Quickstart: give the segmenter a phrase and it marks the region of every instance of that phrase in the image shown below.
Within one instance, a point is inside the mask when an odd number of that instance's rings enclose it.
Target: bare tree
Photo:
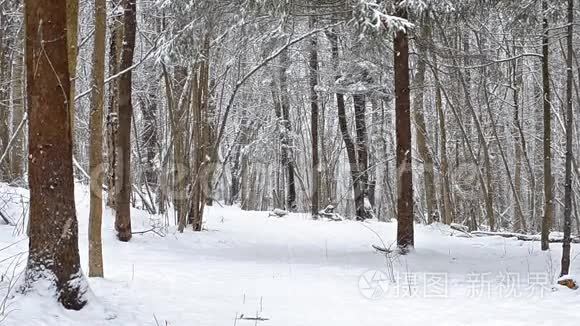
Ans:
[[[410,95],[409,68],[409,48],[407,30],[400,29],[395,32],[394,43],[394,66],[396,130],[396,136],[397,184],[398,191],[397,204],[397,244],[402,253],[411,250],[414,245],[414,228],[413,224],[414,220],[413,215],[414,207],[411,152],[412,154]],[[406,19],[407,17],[407,10],[398,2],[397,16]]]
[[[106,37],[106,0],[95,0],[95,33],[93,59],[93,75],[91,99],[90,129],[90,155],[89,172],[91,177],[90,198],[89,227],[89,276],[94,277],[104,277],[103,266],[101,231],[102,217],[102,196],[103,174],[103,157],[102,153],[103,145],[103,116],[104,94],[105,49]]]
[[[573,84],[573,67],[572,63],[573,49],[573,45],[574,5],[574,0],[568,0],[567,17],[568,22],[567,31],[567,49],[566,64],[567,68],[566,89],[566,143],[565,175],[564,220],[564,228],[563,249],[561,263],[561,269],[560,276],[568,275],[570,269],[571,233],[572,195],[572,151],[573,115],[573,102],[572,98]]]
[[[414,97],[413,112],[416,130],[416,140],[419,153],[423,162],[423,174],[425,189],[425,196],[427,212],[427,222],[430,223],[439,220],[437,208],[437,197],[434,179],[434,163],[433,158],[429,144],[429,139],[423,111],[424,102],[426,63],[427,57],[425,44],[430,36],[430,29],[428,17],[429,13],[427,13],[423,23],[420,39],[418,41],[418,46],[420,50],[420,56],[417,66],[417,70],[414,81],[414,88],[416,91],[416,96]],[[444,222],[448,223],[452,222],[446,219]]]
[[[549,40],[548,5],[547,0],[543,0],[542,3],[543,16],[542,59],[543,103],[543,117],[544,127],[543,144],[544,174],[544,212],[541,231],[541,250],[549,250],[549,235],[553,217],[553,194],[552,190],[553,184],[552,176],[551,129],[551,107],[550,84],[549,61]]]
[[[115,227],[118,239],[122,241],[128,241],[132,238],[131,227],[130,198],[132,189],[131,184],[131,122],[133,110],[132,101],[132,71],[128,70],[119,77],[119,102],[118,106],[119,114],[119,126],[118,135],[119,159],[117,163],[118,186],[117,193],[115,216]],[[124,16],[124,31],[123,48],[120,65],[120,71],[124,71],[132,66],[134,53],[136,29],[137,22],[136,17],[136,0],[123,0]]]
[[[319,185],[320,177],[318,133],[319,112],[318,97],[316,88],[318,84],[318,41],[317,42],[318,35],[314,34],[310,38],[309,58],[310,78],[310,94],[311,116],[311,123],[312,177],[311,202],[311,213],[313,218],[317,218],[319,209]],[[315,15],[310,17],[310,27],[314,28],[316,21]]]
[[[118,88],[119,84],[119,79],[113,79],[109,85],[106,123],[107,165],[107,173],[106,180],[108,188],[107,205],[114,209],[116,206],[116,202],[118,179],[117,171],[118,153],[118,137],[119,123],[118,116],[119,92]],[[108,71],[110,76],[118,75],[120,69],[120,59],[122,51],[123,33],[123,25],[122,16],[118,14],[117,8],[121,4],[114,1],[112,9],[113,9],[112,21],[110,29],[110,41]]]

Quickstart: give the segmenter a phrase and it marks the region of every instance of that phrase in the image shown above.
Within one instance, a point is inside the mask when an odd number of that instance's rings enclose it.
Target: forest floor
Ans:
[[[221,207],[217,205],[208,209],[204,232],[196,233],[189,230],[180,235],[174,227],[135,235],[128,244],[115,240],[111,212],[105,211],[103,233],[105,279],[90,279],[89,304],[80,312],[65,311],[51,298],[39,293],[5,295],[8,289],[19,282],[17,278],[26,262],[27,237],[18,235],[19,227],[0,225],[0,248],[11,246],[0,251],[0,269],[7,272],[0,281],[0,307],[4,313],[0,325],[34,326],[99,325],[239,326],[330,325],[334,326],[401,325],[577,325],[580,314],[580,293],[555,284],[560,266],[561,244],[551,244],[551,252],[540,252],[539,242],[526,242],[498,237],[470,238],[458,237],[445,225],[415,226],[416,250],[408,255],[387,257],[373,249],[372,245],[383,246],[378,234],[387,246],[394,242],[396,223],[312,221],[306,214],[291,214],[283,218],[269,217],[267,212],[245,212],[236,207]],[[83,270],[87,272],[88,191],[83,187],[76,187],[77,207],[80,229],[80,248]],[[11,203],[0,203],[0,209],[16,220],[22,215],[27,193],[23,190],[0,185],[0,198],[11,198]],[[150,216],[143,211],[133,210],[133,231],[149,230],[164,217]],[[572,263],[573,274],[580,274],[580,259],[574,259]],[[573,258],[580,253],[580,246],[572,245]]]

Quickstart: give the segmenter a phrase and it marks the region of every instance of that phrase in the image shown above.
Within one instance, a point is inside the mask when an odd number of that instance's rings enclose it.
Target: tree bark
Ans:
[[[103,159],[102,155],[103,145],[103,132],[102,128],[103,122],[105,54],[106,30],[106,0],[95,0],[95,37],[94,42],[91,102],[90,127],[90,153],[89,172],[91,177],[90,198],[89,227],[89,277],[104,277],[103,269],[102,246],[101,232],[102,224],[102,196],[103,174]]]
[[[413,208],[414,210],[413,193],[412,166],[411,153],[412,155],[411,123],[410,100],[409,77],[409,47],[407,33],[403,30],[399,30],[395,32],[394,45],[394,69],[395,91],[395,110],[397,151],[396,151],[398,191],[397,206],[398,219],[397,220],[397,244],[400,251],[404,253],[412,249],[414,244]],[[407,19],[407,13],[405,8],[398,8],[398,16]]]
[[[117,232],[117,238],[121,241],[125,242],[130,240],[132,236],[131,230],[130,199],[132,190],[131,189],[131,122],[133,109],[132,102],[132,71],[130,70],[120,76],[118,85],[119,95],[119,111],[118,150],[119,158],[116,171],[118,178],[118,192],[116,202],[115,228]],[[123,0],[124,16],[124,28],[123,51],[121,56],[120,71],[130,68],[133,62],[136,28],[136,0]]]
[[[58,299],[66,309],[80,310],[87,302],[85,296],[88,286],[80,268],[78,245],[78,224],[75,210],[72,153],[71,114],[69,104],[71,100],[67,50],[66,21],[66,0],[54,0],[52,1],[26,1],[25,8],[26,34],[26,53],[28,112],[30,118],[29,133],[29,175],[30,197],[29,246],[28,262],[25,274],[25,285],[30,290],[44,278],[53,284]]]

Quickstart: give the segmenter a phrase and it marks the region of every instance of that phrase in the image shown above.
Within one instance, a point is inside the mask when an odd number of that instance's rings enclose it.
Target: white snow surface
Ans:
[[[384,245],[374,232],[389,246],[395,239],[396,223],[310,220],[308,214],[290,214],[284,219],[268,217],[269,212],[247,212],[236,208],[216,205],[207,209],[205,231],[196,233],[188,229],[181,235],[172,225],[164,238],[152,232],[134,235],[129,243],[121,243],[114,237],[112,212],[105,210],[103,232],[105,279],[90,278],[89,304],[79,312],[63,310],[51,295],[40,291],[23,295],[13,290],[2,305],[3,315],[0,325],[20,326],[113,325],[247,326],[323,325],[342,326],[387,325],[577,325],[580,314],[580,290],[571,290],[556,284],[560,266],[561,244],[551,244],[551,252],[540,252],[539,242],[526,242],[498,237],[466,238],[453,236],[453,231],[445,225],[415,226],[415,250],[407,255],[395,257],[392,265],[396,283],[384,279],[390,274],[386,257],[370,247]],[[14,255],[27,250],[27,238],[16,234],[12,226],[0,225],[0,249],[19,241],[0,252],[0,271],[10,270],[0,281],[0,298],[5,298],[14,265]],[[83,269],[87,271],[88,190],[77,185],[76,196],[80,238],[79,245]],[[139,210],[132,210],[133,231],[150,230],[151,220],[164,219]],[[19,197],[1,209],[17,220],[22,211]],[[0,184],[0,202],[10,194],[18,193],[26,200],[26,191]],[[580,260],[573,258],[571,274],[580,275]],[[25,265],[25,255],[20,255],[21,265],[14,271],[18,275]],[[580,252],[578,244],[572,246],[572,258]],[[256,316],[265,320],[247,320]]]

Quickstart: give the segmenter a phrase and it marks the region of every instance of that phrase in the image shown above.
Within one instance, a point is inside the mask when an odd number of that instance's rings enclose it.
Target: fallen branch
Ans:
[[[459,232],[467,237],[472,238],[473,236],[472,234],[468,232],[468,228],[460,224],[455,223],[451,223],[450,225],[451,229],[452,229]]]
[[[515,238],[522,241],[540,241],[541,239],[540,235],[530,235],[517,233],[503,232],[476,231],[474,231],[469,234],[479,237],[490,236],[498,236],[506,238]],[[550,236],[549,241],[551,243],[563,243],[563,237],[558,237]],[[577,237],[572,237],[571,242],[574,243],[580,243],[580,237],[576,236]]]

